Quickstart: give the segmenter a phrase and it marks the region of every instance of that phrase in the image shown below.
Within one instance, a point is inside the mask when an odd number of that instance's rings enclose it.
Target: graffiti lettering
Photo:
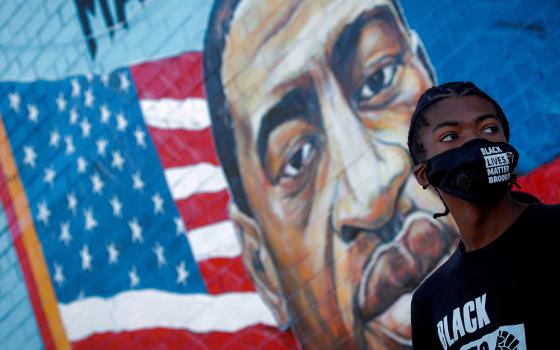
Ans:
[[[90,16],[94,17],[97,15],[96,10],[96,3],[98,4],[107,30],[112,40],[116,29],[121,27],[128,28],[125,10],[125,4],[130,0],[114,0],[114,6],[116,14],[116,18],[114,20],[108,1],[106,0],[75,0],[79,19],[81,24],[83,34],[86,41],[91,58],[94,59],[97,52],[97,45],[90,21]],[[139,0],[140,2],[144,3],[144,0]]]

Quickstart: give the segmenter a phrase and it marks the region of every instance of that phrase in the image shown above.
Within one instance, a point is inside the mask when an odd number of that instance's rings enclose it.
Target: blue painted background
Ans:
[[[429,0],[425,1],[403,1],[402,6],[406,14],[410,27],[416,30],[422,39],[437,73],[438,81],[471,80],[492,95],[503,108],[511,123],[511,142],[521,153],[519,171],[525,173],[557,157],[560,153],[560,59],[560,1],[446,1]]]

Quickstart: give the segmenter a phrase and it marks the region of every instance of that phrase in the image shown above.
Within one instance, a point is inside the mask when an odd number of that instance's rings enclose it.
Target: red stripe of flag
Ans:
[[[110,332],[93,335],[83,340],[77,341],[72,344],[75,350],[91,350],[95,349],[116,350],[127,348],[168,349],[187,349],[191,350],[216,349],[231,349],[235,350],[256,349],[275,349],[282,350],[297,349],[298,345],[290,332],[281,332],[273,327],[261,325],[255,325],[233,333],[221,332],[197,333],[181,330],[158,328],[147,330],[128,331],[117,333]]]
[[[203,162],[219,165],[219,161],[214,150],[212,135],[210,128],[196,131],[182,130],[169,130],[152,127],[147,127],[153,141],[163,167],[166,168],[191,165]]]
[[[229,195],[226,189],[221,191],[210,193],[203,193],[195,194],[185,199],[175,201],[176,206],[182,217],[188,230],[190,230],[224,221],[229,219],[227,208],[229,201]]]
[[[84,340],[73,344],[78,349],[118,349],[140,343],[143,347],[205,349],[216,349],[221,348],[236,349],[259,348],[290,349],[298,348],[291,332],[280,332],[275,328],[258,324],[233,333],[213,332],[198,334],[182,330],[156,329],[117,333],[107,333],[91,336]],[[175,99],[198,98],[205,98],[202,70],[202,54],[195,52],[168,59],[141,64],[131,69],[140,99],[152,99],[171,98]],[[198,164],[203,162],[219,165],[219,161],[215,151],[210,128],[193,131],[177,129],[171,131],[148,126],[149,133],[152,139],[164,169]],[[244,267],[241,257],[232,258],[213,258],[197,262],[209,293],[215,295],[230,292],[254,292],[255,288]],[[226,189],[218,192],[208,193],[196,193],[185,199],[174,201],[187,227],[187,231],[215,224],[229,219],[227,208],[230,199]]]
[[[140,99],[156,99],[163,98],[184,99],[188,97],[205,97],[202,72],[202,55],[199,51],[185,54],[179,56],[141,64],[131,67],[131,73],[137,89],[137,94]]]
[[[205,281],[209,293],[214,295],[229,292],[244,292],[255,291],[255,288],[245,269],[244,265],[240,257],[234,258],[214,258],[198,262],[200,271]]]

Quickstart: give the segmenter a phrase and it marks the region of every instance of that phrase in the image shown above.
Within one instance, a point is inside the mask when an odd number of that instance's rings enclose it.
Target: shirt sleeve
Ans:
[[[426,300],[419,295],[419,293],[415,292],[412,299],[411,314],[412,350],[440,349],[442,348],[437,339],[437,336],[431,326],[431,319],[427,305]]]

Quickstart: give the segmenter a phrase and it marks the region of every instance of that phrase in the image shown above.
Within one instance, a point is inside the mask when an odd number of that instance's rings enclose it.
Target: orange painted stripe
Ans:
[[[30,295],[38,295],[38,298],[31,298],[38,321],[45,347],[59,349],[71,349],[65,333],[57,306],[57,301],[40,243],[34,227],[31,214],[27,200],[11,150],[8,138],[1,117],[0,119],[0,165],[2,173],[2,186],[7,187],[9,196],[8,203],[9,207],[4,208],[12,217],[15,213],[15,219],[10,228],[24,273],[32,276],[25,276]],[[46,319],[48,331],[41,324],[41,318]],[[23,249],[17,249],[23,243]]]

